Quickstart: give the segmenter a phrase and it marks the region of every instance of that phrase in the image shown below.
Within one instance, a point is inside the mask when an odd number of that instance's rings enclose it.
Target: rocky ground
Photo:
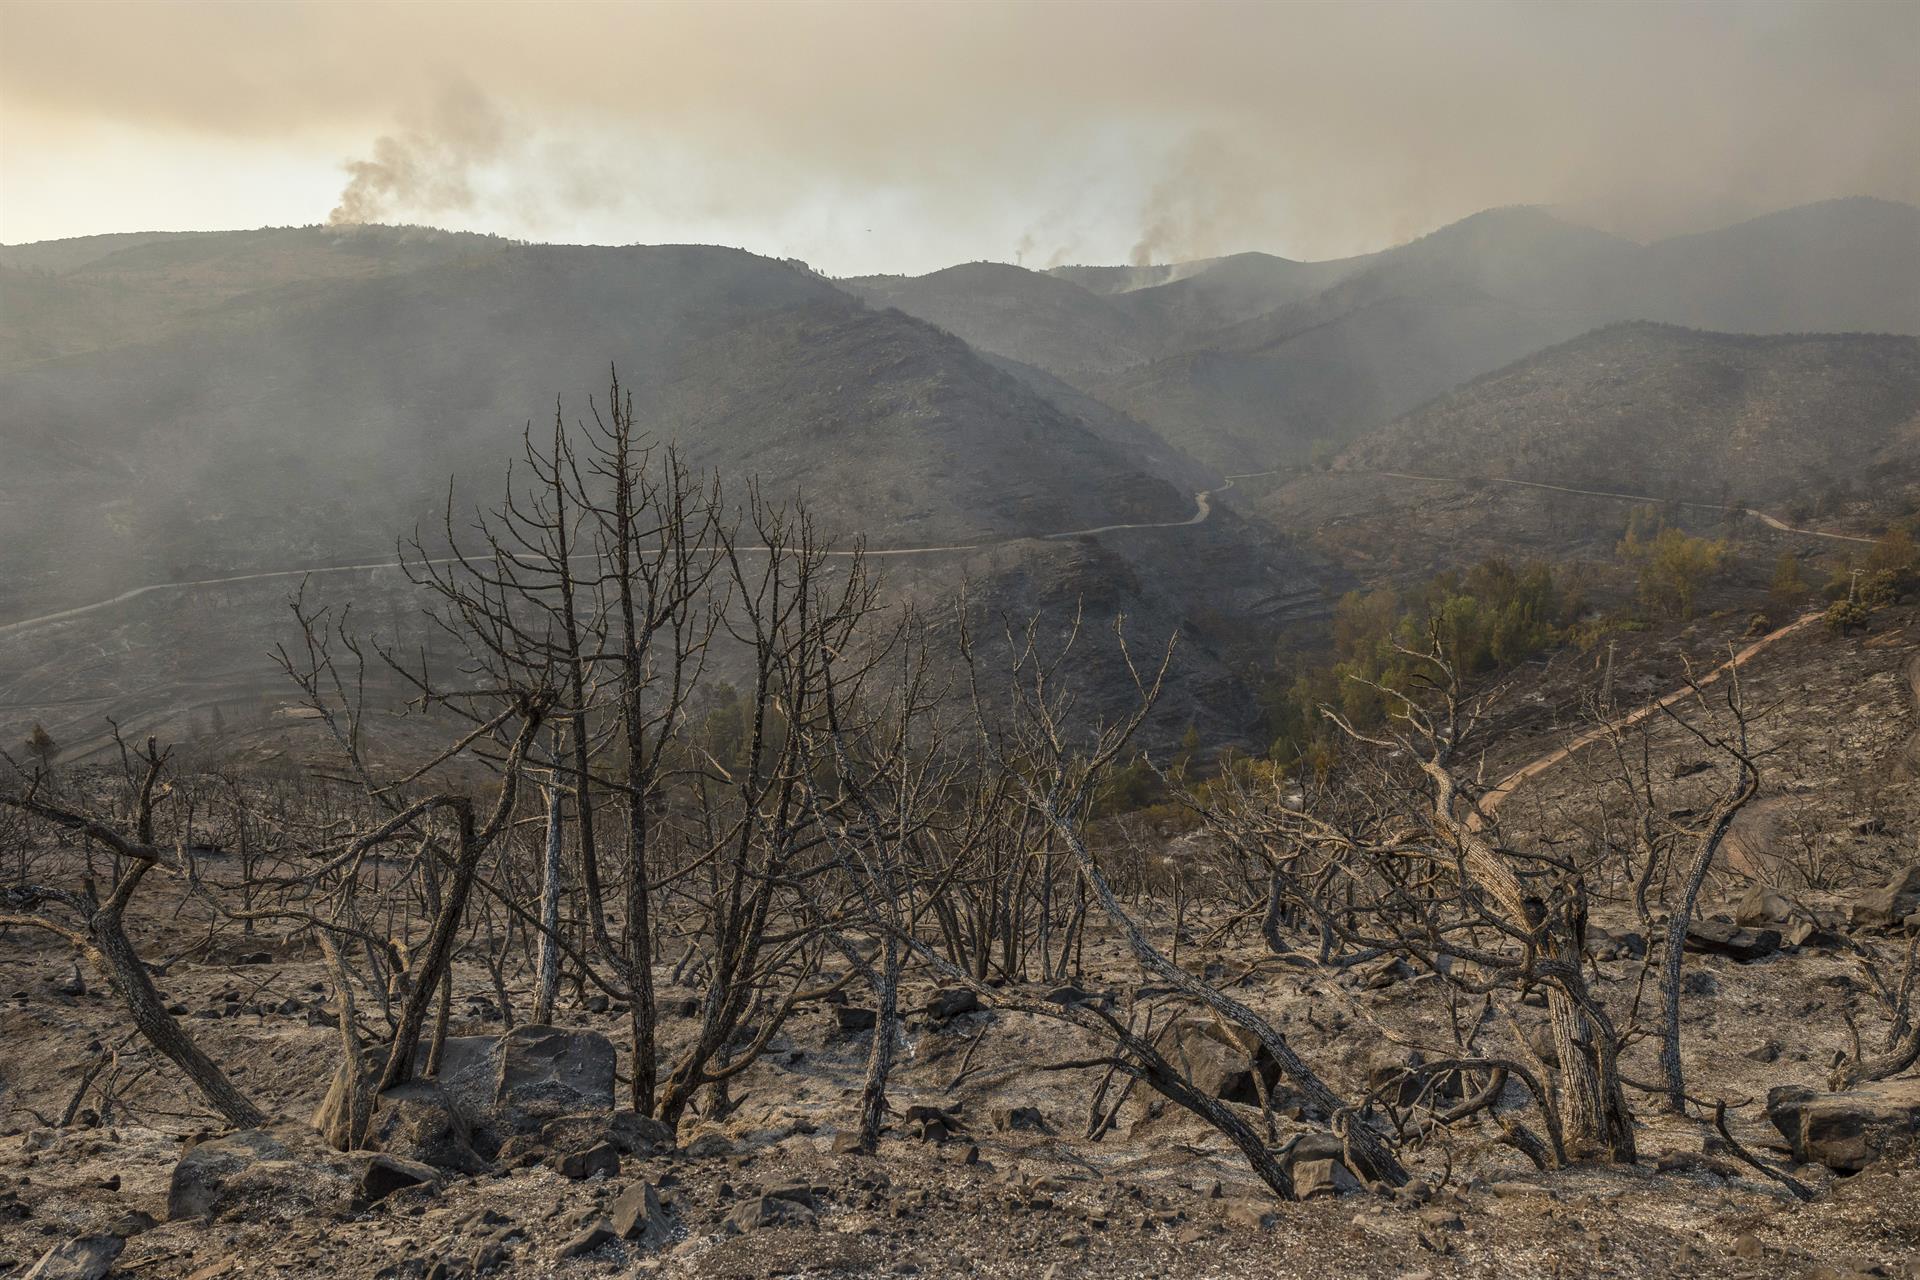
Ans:
[[[624,1020],[597,1001],[564,1000],[557,1033],[522,1028],[509,1038],[482,970],[463,970],[441,1092],[384,1113],[386,1155],[337,1154],[317,1145],[306,1122],[325,1095],[337,1048],[321,957],[272,934],[215,933],[182,893],[156,882],[132,928],[163,989],[201,1044],[277,1122],[269,1131],[229,1135],[129,1029],[116,1000],[51,937],[0,932],[0,1276],[367,1276],[445,1280],[470,1275],[1242,1277],[1920,1277],[1920,1160],[1897,1130],[1920,1125],[1920,1084],[1911,1077],[1880,1088],[1877,1125],[1840,1124],[1809,1135],[1782,1101],[1786,1132],[1766,1115],[1770,1090],[1823,1087],[1852,1015],[1870,1041],[1884,1031],[1851,941],[1897,955],[1909,903],[1898,892],[1890,918],[1870,923],[1852,908],[1914,859],[1906,744],[1915,727],[1905,674],[1915,645],[1890,625],[1862,640],[1797,637],[1749,675],[1778,753],[1766,796],[1789,803],[1836,870],[1824,889],[1775,877],[1777,888],[1830,913],[1830,928],[1797,944],[1745,875],[1717,875],[1686,985],[1687,1069],[1696,1090],[1728,1101],[1733,1137],[1815,1191],[1805,1204],[1740,1160],[1706,1124],[1664,1117],[1637,1092],[1639,1164],[1541,1173],[1488,1130],[1466,1129],[1409,1152],[1415,1183],[1394,1193],[1357,1186],[1308,1139],[1294,1149],[1296,1177],[1320,1189],[1302,1204],[1274,1203],[1223,1138],[1177,1109],[1130,1097],[1102,1139],[1086,1138],[1100,1068],[1049,1068],[1090,1054],[1082,1031],[917,984],[907,992],[907,1052],[890,1094],[895,1118],[875,1158],[845,1150],[869,1038],[856,988],[803,1004],[756,1067],[734,1082],[724,1114],[692,1114],[676,1133],[612,1114]],[[1450,1009],[1435,981],[1366,968],[1339,975],[1265,964],[1245,930],[1215,938],[1223,911],[1190,915],[1182,959],[1264,1013],[1349,1097],[1416,1047],[1442,1045]],[[1592,769],[1575,761],[1502,811],[1513,841],[1553,836],[1595,791]],[[1647,991],[1629,915],[1608,907],[1597,920],[1596,989],[1622,1022]],[[1186,1021],[1171,1040],[1212,1090],[1240,1104],[1264,1063]],[[1095,937],[1076,980],[1086,998],[1153,1003],[1111,937]],[[691,1033],[690,991],[664,985],[667,1049]],[[1275,1100],[1277,1142],[1315,1130],[1282,1088]],[[1692,747],[1661,728],[1656,757],[1666,775],[1683,774]],[[1637,1040],[1624,1063],[1630,1080],[1657,1079],[1652,1042]],[[36,875],[71,873],[71,850],[43,861]],[[1158,937],[1171,939],[1167,912],[1141,905]]]

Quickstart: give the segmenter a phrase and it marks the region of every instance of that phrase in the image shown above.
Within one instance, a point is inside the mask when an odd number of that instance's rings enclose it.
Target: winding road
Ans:
[[[1727,509],[1721,504],[1578,488],[1531,481],[1494,477],[1471,479],[1389,471],[1349,472],[1348,474],[1369,474],[1402,479],[1461,485],[1489,483],[1640,503],[1670,504],[1699,509],[1721,511]],[[1741,507],[1742,514],[1758,519],[1769,527],[1778,531],[1832,540],[1871,545],[1876,540],[1870,537],[1837,533],[1792,526],[1771,515],[1752,508]]]
[[[405,566],[399,560],[244,573],[206,578],[148,584],[96,602],[0,625],[0,637],[20,633],[29,629],[94,613],[155,593],[323,575],[399,569]],[[864,555],[869,558],[921,556],[981,550],[1027,540],[1061,540],[1118,531],[1183,528],[1203,524],[1212,516],[1212,496],[1232,488],[1236,480],[1281,474],[1279,470],[1226,475],[1223,484],[1213,489],[1194,492],[1196,512],[1188,518],[1163,522],[1120,523],[1034,535],[1027,535],[970,543],[833,551],[827,554],[838,556]],[[456,557],[428,559],[427,564],[438,565],[457,563]],[[741,550],[764,551],[764,546]],[[593,554],[574,558],[593,559]]]
[[[403,563],[398,560],[247,573],[145,585],[97,602],[0,625],[0,637],[101,611],[153,593],[321,575],[399,569]],[[968,543],[864,550],[869,557],[905,557],[979,550],[1031,539],[1059,540],[1118,531],[1184,528],[1206,523],[1212,515],[1214,495],[1227,491],[1239,480],[1282,474],[1282,470],[1227,474],[1220,487],[1194,492],[1195,513],[1186,519],[1160,522],[1118,523],[1046,534]],[[1604,724],[1585,731],[1506,776],[1481,798],[1480,811],[1491,815],[1523,782],[1544,772],[1616,730],[1632,726],[1689,695],[1693,690],[1684,686]],[[1640,503],[1668,501],[1657,497],[1500,478],[1471,481],[1460,478],[1384,471],[1364,473],[1399,479],[1451,484],[1492,483]],[[1699,679],[1699,685],[1711,684],[1778,642],[1819,620],[1824,614],[1814,610],[1752,642]],[[1741,509],[1776,531],[1845,542],[1872,544],[1872,538],[1792,526],[1762,511]],[[1716,504],[1678,500],[1682,506],[1719,510]],[[1483,819],[1476,813],[1468,821],[1476,829]],[[455,563],[454,558],[436,558],[430,564]],[[844,556],[859,554],[850,550],[829,553]]]

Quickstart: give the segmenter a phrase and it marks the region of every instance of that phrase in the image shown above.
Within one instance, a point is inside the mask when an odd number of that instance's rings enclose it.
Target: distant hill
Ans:
[[[1920,207],[1877,199],[1853,197],[1786,210],[1713,232],[1676,238],[1653,244],[1637,257],[1633,285],[1642,318],[1741,332],[1818,332],[1853,331],[1920,334]]]
[[[889,285],[889,303],[948,328],[984,349],[1036,364],[1147,424],[1179,448],[1216,467],[1238,471],[1300,461],[1323,442],[1342,443],[1482,373],[1612,321],[1651,320],[1746,332],[1854,331],[1920,333],[1920,209],[1861,198],[1805,206],[1716,231],[1640,246],[1526,207],[1489,210],[1382,253],[1335,262],[1302,264],[1255,253],[1168,268],[1058,269],[1053,281],[1078,286],[1083,297],[1057,296],[1028,324],[1013,326],[996,318],[1032,290],[1035,274],[1005,267],[933,288],[910,279]],[[1111,359],[1129,350],[1150,354],[1119,369]],[[1124,347],[1106,339],[1115,330],[1130,335]]]
[[[241,327],[288,304],[288,296],[323,285],[395,275],[471,255],[502,251],[513,243],[498,237],[414,227],[280,228],[230,232],[118,234],[0,247],[0,369],[129,343],[150,342],[179,327],[227,323]]]
[[[14,462],[3,481],[9,582],[49,579],[78,544],[109,565],[140,561],[139,579],[182,565],[249,566],[288,560],[384,543],[442,500],[448,474],[457,472],[473,497],[491,496],[525,422],[550,418],[556,394],[580,413],[616,363],[661,436],[679,439],[693,462],[803,492],[831,526],[882,545],[1016,537],[1107,523],[1184,519],[1193,496],[951,336],[899,313],[870,311],[823,280],[782,264],[728,249],[523,247],[463,257],[413,271],[283,293],[273,308],[251,307],[248,324],[178,327],[157,340],[44,362],[0,376],[0,417]],[[47,485],[68,485],[67,501],[53,501]]]
[[[1481,377],[1356,442],[1334,464],[1338,470],[1392,469],[1529,480],[1711,500],[1732,495],[1777,502],[1803,492],[1823,477],[1854,476],[1920,464],[1920,339],[1888,335],[1733,335],[1643,322],[1606,327]]]
[[[1610,546],[1630,503],[1487,482],[1510,480],[1700,503],[1694,514],[1710,523],[1730,500],[1785,511],[1827,490],[1857,492],[1920,484],[1920,339],[1891,335],[1740,335],[1637,322],[1605,327],[1481,377],[1354,441],[1328,472],[1299,477],[1257,504],[1276,524],[1318,536],[1322,548],[1352,563],[1410,557],[1419,566],[1489,553],[1561,555],[1596,537]],[[1430,483],[1381,473],[1451,478],[1465,483]]]
[[[1049,275],[1002,264],[976,262],[917,277],[865,277],[840,282],[844,288],[876,306],[893,307],[949,330],[983,351],[1021,361],[1065,377],[1084,376],[1126,368],[1150,357],[1158,348],[1157,334],[1116,302]]]

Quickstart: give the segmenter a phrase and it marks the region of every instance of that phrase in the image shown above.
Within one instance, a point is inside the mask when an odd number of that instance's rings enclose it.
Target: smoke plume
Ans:
[[[413,127],[374,140],[371,157],[346,162],[349,180],[328,220],[332,225],[380,222],[399,212],[429,216],[472,209],[475,199],[473,179],[477,169],[501,157],[508,133],[500,113],[476,88],[462,80],[447,85]]]
[[[221,226],[310,220],[421,219],[542,239],[706,240],[806,258],[833,271],[922,269],[985,257],[1044,262],[1062,245],[1079,261],[1173,261],[1252,248],[1316,259],[1375,249],[1494,205],[1545,204],[1637,239],[1722,224],[1774,209],[1854,193],[1920,204],[1919,5],[1907,0],[1675,0],[1661,5],[1503,0],[1373,0],[1369,3],[1020,0],[878,6],[856,0],[344,6],[293,1],[240,9],[217,0],[71,3],[15,0],[0,6],[0,113],[7,121],[0,219],[21,238],[160,225]],[[327,190],[344,157],[352,157],[344,193]],[[422,86],[455,85],[420,104]]]

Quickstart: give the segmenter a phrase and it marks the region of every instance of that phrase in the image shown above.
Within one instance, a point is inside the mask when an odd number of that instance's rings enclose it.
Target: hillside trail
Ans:
[[[446,565],[459,563],[457,556],[424,560],[397,560],[264,571],[146,584],[106,599],[0,625],[0,637],[106,610],[154,593],[326,575],[397,570],[409,565]],[[1227,474],[1222,485],[1194,493],[1195,513],[1185,519],[1157,522],[1124,523],[959,544],[938,544],[892,548],[865,548],[828,551],[828,555],[839,557],[889,558],[946,554],[988,549],[1031,540],[1061,540],[1127,530],[1178,529],[1207,523],[1213,513],[1212,497],[1233,487],[1236,480],[1281,474],[1277,471]],[[765,546],[735,548],[748,553],[766,551]],[[598,558],[593,553],[573,557],[586,562]]]
[[[1588,746],[1648,718],[1694,694],[1696,690],[1717,683],[1727,672],[1741,667],[1782,639],[1794,634],[1824,617],[1824,612],[1816,609],[1757,639],[1696,680],[1693,685],[1684,685],[1627,713],[1584,731],[1559,747],[1531,761],[1509,774],[1481,797],[1476,811],[1468,815],[1466,827],[1476,831],[1522,783],[1547,771]]]

